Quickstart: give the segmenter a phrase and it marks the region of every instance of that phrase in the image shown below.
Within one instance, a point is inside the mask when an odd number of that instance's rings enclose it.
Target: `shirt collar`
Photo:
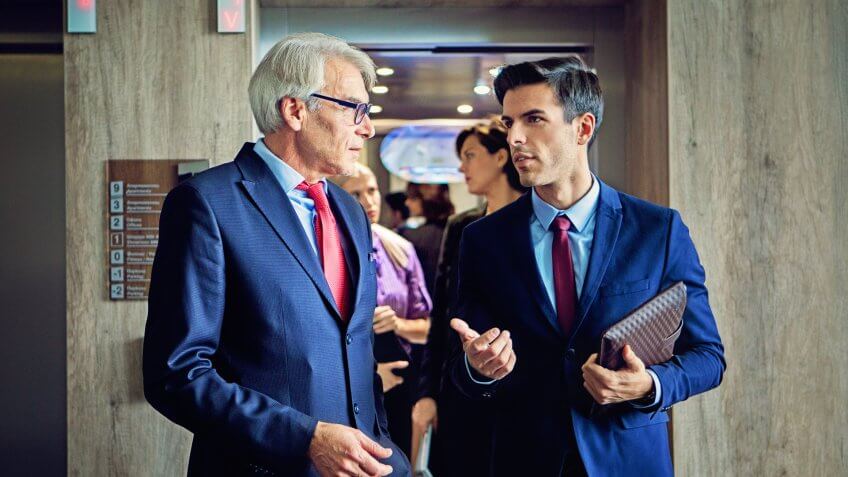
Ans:
[[[558,215],[566,215],[576,231],[580,232],[585,227],[596,211],[599,200],[600,187],[597,178],[592,174],[593,183],[589,190],[585,195],[569,208],[564,210],[560,210],[547,203],[537,195],[535,188],[531,189],[531,197],[533,209],[536,218],[545,230],[549,229],[552,222]]]
[[[289,165],[282,159],[277,156],[268,148],[263,139],[260,139],[255,142],[254,150],[270,169],[272,173],[287,194],[296,188],[299,184],[305,180],[303,176]],[[322,178],[319,182],[322,182],[325,192],[327,192],[326,178]]]

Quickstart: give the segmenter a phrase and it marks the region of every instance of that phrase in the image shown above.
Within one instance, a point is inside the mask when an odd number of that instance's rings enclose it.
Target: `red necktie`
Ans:
[[[314,223],[316,242],[325,277],[328,283],[343,321],[348,319],[348,298],[349,282],[343,250],[341,245],[339,231],[321,181],[310,185],[304,181],[298,185],[297,189],[306,191],[309,198],[313,199],[317,214]]]
[[[576,306],[576,289],[574,277],[574,270],[568,232],[571,224],[566,216],[557,216],[552,223],[554,235],[552,251],[552,259],[557,319],[565,338],[569,337],[575,322]]]

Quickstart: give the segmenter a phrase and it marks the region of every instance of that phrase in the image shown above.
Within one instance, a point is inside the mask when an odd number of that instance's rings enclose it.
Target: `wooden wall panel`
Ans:
[[[660,205],[668,205],[668,65],[666,0],[633,0],[626,6],[625,53],[627,63],[626,124],[625,144],[626,148],[627,192]]]
[[[190,434],[160,416],[144,401],[141,383],[141,346],[147,306],[145,302],[110,302],[106,293],[107,273],[104,267],[105,160],[110,159],[209,159],[213,165],[231,160],[244,141],[251,140],[251,116],[247,99],[247,86],[252,69],[251,34],[217,34],[214,0],[154,1],[117,0],[98,3],[97,34],[64,36],[66,131],[67,292],[68,470],[70,475],[168,476],[185,474]]]
[[[669,52],[670,204],[684,214],[706,268],[711,300],[726,347],[728,371],[720,389],[675,407],[675,467],[679,475],[848,475],[848,374],[845,363],[848,353],[846,282],[848,278],[848,165],[848,3],[839,0],[799,1],[688,0],[668,2]]]

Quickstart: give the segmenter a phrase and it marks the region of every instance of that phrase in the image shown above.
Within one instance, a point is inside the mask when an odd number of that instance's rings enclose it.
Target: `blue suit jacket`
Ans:
[[[235,475],[256,474],[315,475],[306,455],[318,420],[352,426],[395,451],[390,461],[398,475],[408,474],[408,464],[400,451],[388,439],[380,382],[374,370],[372,318],[376,300],[375,268],[368,255],[372,249],[370,227],[359,203],[331,182],[328,193],[339,227],[346,235],[346,257],[353,280],[352,315],[348,323],[342,321],[317,258],[286,195],[270,171],[247,142],[234,162],[215,167],[179,185],[167,196],[160,219],[160,237],[153,270],[143,356],[144,387],[147,400],[167,418],[195,433],[188,470],[190,475]]]
[[[450,367],[453,381],[470,397],[492,400],[498,409],[492,417],[495,427],[492,473],[496,475],[524,475],[559,476],[562,471],[569,432],[573,432],[578,450],[589,476],[672,475],[667,430],[668,410],[673,404],[719,385],[725,368],[722,345],[708,301],[704,271],[685,225],[677,212],[622,194],[601,182],[595,234],[586,279],[578,305],[577,325],[571,336],[564,336],[555,323],[555,311],[542,285],[531,243],[530,223],[533,212],[529,193],[501,210],[466,227],[460,259],[460,315],[481,333],[494,326],[511,331],[517,362],[513,373],[492,385],[479,385],[470,380],[461,353],[453,355]],[[652,409],[637,410],[627,403],[610,406],[601,415],[591,414],[593,400],[583,386],[581,367],[592,353],[598,352],[602,333],[636,307],[680,280],[689,288],[683,328],[672,361],[651,368],[657,374],[662,386],[662,401]]]

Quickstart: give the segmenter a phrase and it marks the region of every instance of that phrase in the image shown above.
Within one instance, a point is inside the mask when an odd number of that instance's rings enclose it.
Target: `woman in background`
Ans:
[[[461,344],[448,325],[457,301],[457,270],[461,233],[468,224],[511,203],[528,190],[521,185],[518,174],[512,162],[505,128],[496,120],[488,124],[474,126],[462,131],[456,139],[456,149],[460,159],[460,170],[464,175],[468,190],[472,194],[485,197],[485,205],[453,216],[447,222],[443,238],[433,292],[434,303],[431,328],[422,363],[419,398],[413,409],[413,452],[417,451],[417,441],[431,424],[435,430],[431,451],[430,469],[439,477],[489,475],[492,410],[492,403],[468,400],[443,375],[444,363],[452,352],[457,352]]]
[[[430,296],[426,288],[422,268],[411,243],[394,232],[376,223],[380,217],[381,197],[375,175],[365,165],[357,164],[353,176],[333,179],[344,189],[359,201],[371,222],[377,281],[377,306],[374,313],[373,326],[375,337],[375,357],[378,363],[378,373],[382,380],[389,431],[393,441],[409,456],[411,443],[411,409],[417,395],[418,363],[413,361],[411,350],[412,344],[423,345],[427,339],[430,321],[429,316],[432,306]]]

